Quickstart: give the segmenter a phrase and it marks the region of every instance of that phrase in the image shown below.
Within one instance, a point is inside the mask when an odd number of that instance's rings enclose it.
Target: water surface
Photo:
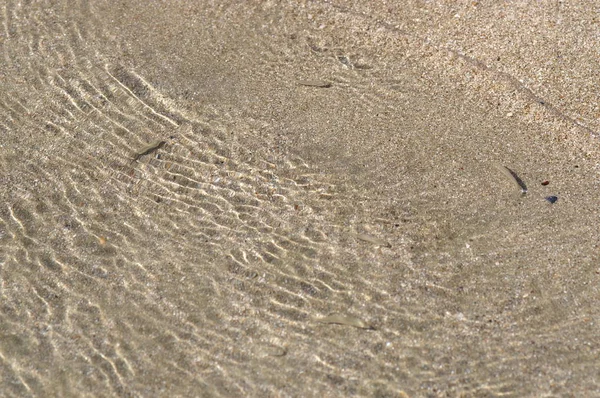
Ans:
[[[0,77],[0,375],[5,396],[562,396],[598,395],[598,301],[597,119],[594,68],[592,20],[576,7],[466,4],[458,6],[412,1],[400,7],[379,4],[356,6],[349,2],[124,2],[107,1],[3,2]],[[493,165],[513,169],[530,189],[524,196]],[[553,205],[543,199],[551,194],[560,199]]]

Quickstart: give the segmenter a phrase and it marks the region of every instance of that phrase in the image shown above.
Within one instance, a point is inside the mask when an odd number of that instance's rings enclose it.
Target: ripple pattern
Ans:
[[[5,396],[512,396],[534,394],[539,386],[558,396],[575,388],[562,366],[591,375],[600,347],[586,338],[595,335],[597,264],[574,244],[593,245],[594,224],[578,222],[575,209],[561,221],[578,227],[537,245],[548,229],[555,228],[548,209],[524,201],[519,208],[495,195],[483,172],[458,173],[459,156],[450,150],[471,136],[457,125],[455,136],[445,137],[443,127],[427,124],[434,132],[408,130],[413,122],[450,109],[451,105],[420,109],[439,92],[420,93],[428,80],[451,81],[456,76],[444,70],[456,61],[444,46],[430,43],[341,2],[291,2],[281,6],[232,2],[176,2],[139,8],[137,2],[6,1],[1,5],[0,136],[0,386]],[[150,34],[183,31],[177,41],[203,39],[185,46],[207,62],[179,71],[180,59],[168,59],[169,50],[129,41],[126,33],[139,28]],[[344,131],[367,114],[370,135],[348,130],[347,140],[362,142],[363,158],[333,138],[310,142],[316,129]],[[542,268],[537,265],[554,260],[550,250],[572,252],[580,271],[570,277],[571,268]],[[330,314],[340,314],[370,329],[318,322]],[[452,165],[437,186],[421,186],[410,181],[435,179],[441,171],[434,164]],[[332,87],[312,87],[295,84],[304,79],[326,79]],[[322,153],[333,149],[342,154],[325,169]],[[570,118],[548,107],[543,111],[575,129]],[[384,159],[398,148],[406,151],[394,165]],[[534,253],[539,263],[521,264],[522,252]],[[282,103],[291,104],[301,116],[289,119]],[[565,342],[563,332],[574,329],[581,340]],[[531,382],[525,364],[542,368]],[[597,391],[597,381],[590,379],[580,390]],[[443,89],[471,90],[473,86],[447,84]],[[547,365],[540,360],[549,349],[555,354]],[[399,131],[391,140],[384,133],[391,125]],[[501,212],[513,212],[515,221],[507,224]],[[325,109],[311,119],[303,109]],[[187,75],[189,88],[172,83]],[[163,141],[164,145],[142,152],[149,143]],[[242,100],[230,93],[237,88],[248,95]],[[154,29],[147,18],[161,12]],[[524,87],[518,100],[532,100]],[[342,97],[347,108],[332,110]],[[129,31],[116,21],[122,13]],[[434,152],[424,141],[440,143]],[[476,190],[487,199],[469,197]],[[239,31],[226,28],[239,22]],[[156,70],[144,63],[154,60]]]

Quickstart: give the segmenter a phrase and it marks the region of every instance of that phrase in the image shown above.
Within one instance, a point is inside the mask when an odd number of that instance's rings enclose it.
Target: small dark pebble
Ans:
[[[549,184],[549,182],[550,181],[546,180],[542,182],[541,185],[545,186]]]
[[[549,196],[545,198],[549,203],[554,204],[558,199],[558,197],[556,196]]]

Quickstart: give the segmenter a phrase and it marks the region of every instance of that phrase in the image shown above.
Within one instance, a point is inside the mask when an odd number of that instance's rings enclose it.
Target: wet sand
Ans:
[[[597,375],[600,266],[598,262],[598,73],[595,4],[469,2],[461,5],[411,1],[396,5],[342,1],[304,2],[125,2],[3,3],[0,123],[0,384],[5,396],[391,396],[592,396],[600,393]],[[505,168],[509,169],[527,186],[526,194]]]

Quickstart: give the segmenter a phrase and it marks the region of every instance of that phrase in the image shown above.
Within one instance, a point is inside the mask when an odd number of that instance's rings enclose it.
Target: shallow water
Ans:
[[[187,2],[153,3],[97,1],[21,3],[7,0],[2,6],[0,189],[0,382],[5,396],[578,396],[597,394],[598,332],[597,175],[593,133],[597,127],[586,102],[577,107],[563,81],[528,81],[540,67],[533,58],[511,63],[512,52],[500,47],[504,64],[489,66],[485,49],[473,44],[474,53],[464,57],[448,37],[470,46],[452,20],[454,13],[493,21],[496,7],[445,9],[440,5],[410,3],[404,8],[347,6],[343,2],[285,3]],[[525,197],[493,165],[498,162],[515,171],[529,186]],[[577,10],[554,10],[551,6],[536,11],[551,18],[578,18]],[[584,100],[590,84],[580,75],[580,93]],[[551,194],[560,197],[554,205],[543,200]]]

